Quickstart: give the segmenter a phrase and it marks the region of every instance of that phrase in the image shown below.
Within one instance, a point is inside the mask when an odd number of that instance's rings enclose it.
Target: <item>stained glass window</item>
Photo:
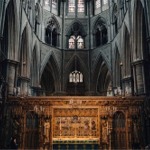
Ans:
[[[84,12],[84,0],[78,0],[78,12]]]
[[[72,72],[69,74],[69,82],[78,83],[84,82],[83,81],[83,74],[80,72],[76,70]]]
[[[77,39],[77,48],[79,49],[83,49],[84,47],[84,41],[82,37],[80,36],[78,36]]]
[[[77,39],[74,35],[70,37],[69,42],[69,48],[71,49],[75,49],[76,47],[76,43],[77,45],[78,50],[79,49],[83,49],[84,47],[84,41],[82,37],[80,36],[77,37]]]
[[[53,8],[57,8],[57,0],[52,0],[52,6]]]
[[[69,0],[69,12],[75,12],[75,0]]]
[[[49,0],[45,0],[44,3],[45,7],[47,4],[49,7]]]
[[[101,6],[101,0],[96,0],[95,3],[96,8],[100,8]]]
[[[69,47],[70,49],[74,49],[75,47],[75,36],[71,36],[69,40]]]
[[[103,0],[103,5],[106,5],[108,2],[108,0]]]

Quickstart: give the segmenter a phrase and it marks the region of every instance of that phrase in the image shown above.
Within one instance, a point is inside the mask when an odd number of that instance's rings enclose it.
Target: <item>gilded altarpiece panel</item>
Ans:
[[[99,136],[98,112],[98,108],[86,108],[74,109],[58,108],[54,108],[53,114],[53,141],[58,140],[82,140],[80,141],[85,140],[90,138],[92,140],[97,140],[98,142]]]

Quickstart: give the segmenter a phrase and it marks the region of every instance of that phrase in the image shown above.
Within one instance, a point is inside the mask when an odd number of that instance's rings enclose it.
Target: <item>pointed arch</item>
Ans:
[[[122,111],[118,111],[113,115],[112,130],[112,148],[115,149],[125,149],[127,148],[126,133],[126,119],[125,115]]]
[[[64,82],[65,88],[64,86],[65,90],[67,88],[66,86],[69,80],[69,75],[71,72],[76,70],[81,72],[83,75],[83,80],[85,81],[83,81],[85,86],[84,93],[86,89],[87,91],[89,87],[87,86],[89,85],[88,80],[88,70],[85,68],[87,68],[83,61],[82,60],[78,55],[74,54],[70,59],[66,65],[65,67],[65,71],[66,77],[64,78]]]
[[[39,67],[38,63],[39,65],[38,60],[38,50],[37,43],[35,43],[32,54],[32,61],[31,68],[31,72],[32,86],[34,87],[38,87],[39,85],[39,69],[38,65]]]
[[[95,23],[94,22],[93,30],[93,34],[94,36],[93,41],[94,39],[93,43],[94,47],[102,46],[103,45],[107,43],[108,41],[107,25],[106,20],[104,18],[100,17],[98,18],[97,19]]]
[[[53,15],[51,18],[49,18],[48,22],[45,29],[45,42],[50,45],[57,47],[59,46],[60,36],[60,26],[57,20]]]
[[[79,34],[84,37],[86,36],[86,33],[82,23],[77,19],[76,19],[72,21],[66,31],[66,36],[70,36],[74,33],[72,32],[76,32],[76,34]]]
[[[133,60],[138,60],[143,59],[143,48],[144,44],[143,46],[144,43],[143,38],[140,37],[143,37],[143,22],[145,18],[144,17],[144,11],[143,6],[140,0],[136,0],[138,1],[135,1],[134,11],[133,16],[134,17],[133,20],[133,44],[134,42],[133,47]]]
[[[130,67],[131,61],[131,56],[130,41],[130,35],[128,30],[125,24],[124,29],[124,64],[123,62],[124,66],[123,64],[124,69],[124,73],[123,71],[124,76],[129,76],[131,73],[131,65]]]
[[[101,95],[106,95],[107,93],[107,91],[112,79],[109,68],[106,62],[101,53],[100,53],[96,60],[96,61],[93,72],[92,81],[94,89],[94,91],[96,91]]]
[[[53,53],[50,53],[50,54],[46,63],[45,64],[44,68],[41,70],[43,70],[41,75],[40,80],[41,85],[44,90],[45,94],[48,95],[54,94],[54,93],[59,91],[60,89],[60,71],[55,57]]]
[[[21,66],[20,71],[20,75],[23,77],[29,77],[30,73],[29,70],[30,70],[29,66],[30,66],[29,49],[29,43],[28,32],[28,28],[26,24],[26,27],[24,29],[21,38],[22,36],[21,40],[21,44],[20,59]]]
[[[114,71],[115,69],[114,74],[114,87],[118,87],[121,86],[121,82],[120,84],[121,80],[121,62],[122,64],[121,60],[119,50],[117,45],[115,45],[114,54],[115,54],[114,63]]]
[[[70,49],[84,49],[85,47],[85,41],[84,43],[85,39],[86,33],[82,24],[79,20],[75,19],[71,24],[67,30],[66,31],[66,47],[68,47]]]
[[[2,50],[5,55],[5,57],[11,60],[15,60],[18,61],[18,35],[19,31],[18,28],[17,13],[16,2],[13,0],[11,1],[7,4],[7,6],[5,12],[5,18],[3,34],[4,37],[2,41]]]

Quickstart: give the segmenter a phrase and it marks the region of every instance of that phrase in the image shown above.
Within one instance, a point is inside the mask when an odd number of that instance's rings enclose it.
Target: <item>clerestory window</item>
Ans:
[[[69,0],[68,3],[69,8],[68,6],[68,12],[73,13],[80,12],[78,13],[82,12],[80,13],[84,12],[85,8],[84,0],[76,0],[78,1],[74,0]]]
[[[95,0],[95,14],[97,14],[107,9],[108,9],[108,0]]]

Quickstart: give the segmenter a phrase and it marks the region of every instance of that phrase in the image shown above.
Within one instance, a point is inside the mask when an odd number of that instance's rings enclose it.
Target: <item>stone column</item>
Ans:
[[[20,85],[19,89],[20,88],[18,91],[18,95],[25,95],[23,96],[28,95],[28,85],[30,81],[30,79],[26,77],[21,77],[23,76],[19,77],[20,83],[19,87]]]
[[[144,65],[144,61],[142,60],[138,60],[140,61],[133,62],[133,67],[134,81],[134,94],[141,95],[141,94],[145,94],[146,93],[145,86],[145,80]]]
[[[8,90],[7,88],[8,95],[14,95],[15,94],[14,91],[16,76],[16,71],[18,63],[18,62],[11,60],[7,60],[7,62],[4,62],[4,65],[7,66],[7,74],[6,72],[7,76],[6,74],[7,78],[6,81],[8,84]]]

